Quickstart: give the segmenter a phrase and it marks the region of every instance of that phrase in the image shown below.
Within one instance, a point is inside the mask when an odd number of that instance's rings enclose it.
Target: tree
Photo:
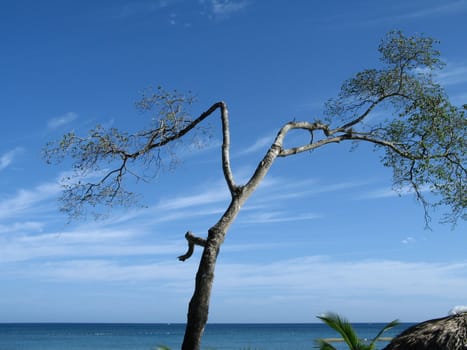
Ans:
[[[408,37],[396,31],[387,34],[379,46],[383,68],[365,70],[344,82],[338,97],[327,102],[324,120],[302,121],[290,121],[280,128],[272,144],[249,179],[243,184],[236,184],[230,162],[230,136],[227,103],[217,102],[196,118],[191,118],[186,108],[194,101],[190,96],[176,92],[168,92],[161,88],[144,94],[137,106],[140,110],[153,112],[151,122],[146,129],[132,133],[98,126],[90,131],[87,136],[81,137],[72,132],[64,135],[60,141],[48,144],[45,149],[45,157],[48,162],[70,156],[75,173],[64,180],[64,190],[61,198],[63,211],[74,217],[82,214],[86,205],[98,210],[101,205],[131,205],[134,194],[126,186],[130,177],[145,180],[151,176],[138,174],[138,165],[155,172],[162,167],[166,158],[173,160],[174,152],[171,146],[202,130],[201,123],[219,110],[222,127],[222,170],[232,200],[223,215],[207,232],[207,237],[200,237],[188,231],[185,236],[188,243],[188,252],[178,258],[183,261],[191,257],[195,246],[202,246],[202,254],[196,276],[194,293],[189,304],[186,330],[182,350],[199,349],[202,335],[206,324],[217,256],[228,230],[245,202],[258,186],[276,160],[329,145],[347,141],[371,143],[382,152],[382,164],[393,169],[394,187],[400,189],[410,187],[423,205],[428,223],[431,206],[440,206],[451,209],[445,219],[454,222],[460,218],[465,219],[466,191],[465,147],[466,143],[466,104],[461,108],[453,106],[441,86],[434,82],[434,72],[442,67],[439,53],[434,47],[436,43],[433,39],[422,36]],[[310,136],[309,142],[289,149],[283,145],[290,130],[302,131]],[[369,118],[378,107],[385,110],[387,117]],[[92,181],[91,175],[98,176],[98,181]],[[429,196],[424,195],[426,189],[430,190]]]
[[[376,343],[386,331],[394,327],[398,324],[397,320],[392,321],[382,328],[369,344],[358,338],[357,334],[350,323],[345,319],[338,315],[330,312],[329,314],[317,317],[330,327],[335,330],[340,334],[350,350],[371,350],[375,349]],[[317,343],[319,350],[335,350],[337,349],[324,339],[318,339]]]

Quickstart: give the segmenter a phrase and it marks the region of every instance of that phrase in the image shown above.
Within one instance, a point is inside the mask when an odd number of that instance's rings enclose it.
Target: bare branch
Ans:
[[[333,131],[333,132],[340,131],[344,131],[360,123],[380,104],[386,100],[395,97],[400,97],[407,98],[409,97],[401,93],[400,92],[402,85],[401,85],[398,92],[393,93],[389,94],[386,94],[380,97],[375,101],[371,103],[369,107],[360,115],[356,118],[340,127],[334,130]]]
[[[430,229],[430,225],[431,217],[429,214],[429,204],[428,202],[423,195],[421,190],[420,187],[415,179],[415,177],[414,173],[416,168],[416,164],[415,160],[412,160],[409,173],[409,178],[407,179],[415,192],[416,197],[422,204],[424,212],[425,224],[425,228]]]
[[[200,246],[205,247],[206,243],[206,240],[202,238],[194,236],[189,230],[185,235],[185,237],[188,243],[188,250],[185,254],[178,257],[179,261],[184,261],[191,257],[194,251],[194,246],[196,245]]]
[[[278,156],[283,157],[320,147],[327,143],[338,142],[345,138],[344,135],[332,138],[330,136],[329,126],[320,122],[316,122],[312,123],[308,122],[301,122],[291,121],[293,122],[286,123],[279,131],[273,143],[265,155],[256,168],[254,173],[248,182],[244,187],[244,193],[251,193],[258,185],[261,180],[267,173],[275,160]],[[309,143],[307,145],[300,147],[288,149],[283,149],[284,140],[288,132],[294,129],[302,129],[308,131],[312,136]],[[321,130],[327,138],[314,142],[313,132],[316,130]]]
[[[220,109],[221,115],[223,137],[222,152],[222,165],[224,176],[231,194],[235,192],[237,187],[234,180],[230,162],[230,133],[228,111],[226,104],[222,101],[214,104],[206,111],[203,113],[196,119],[191,122],[184,128],[174,135],[159,142],[154,142],[158,135],[157,136],[158,131],[154,132],[154,133],[149,140],[145,148],[135,153],[126,155],[128,158],[135,158],[155,148],[158,148],[167,144],[170,142],[181,138],[214,112],[216,109]]]
[[[337,143],[346,139],[348,139],[348,135],[344,134],[333,136],[332,135],[338,131],[334,130],[330,130],[328,125],[320,122],[316,122],[312,123],[308,122],[297,122],[293,121],[286,124],[282,127],[275,139],[274,144],[281,149],[278,156],[283,157],[315,149],[330,143]],[[288,132],[294,129],[299,129],[308,131],[313,136],[314,131],[321,130],[327,138],[321,139],[317,141],[314,141],[314,137],[312,137],[309,143],[302,146],[285,149],[283,147],[284,140]]]
[[[238,187],[235,184],[231,168],[230,159],[230,132],[228,112],[226,104],[224,102],[220,102],[221,115],[222,121],[223,140],[222,149],[222,164],[224,176],[228,186],[231,194],[234,195]]]
[[[448,158],[449,152],[428,155],[424,154],[418,154],[405,151],[400,147],[401,145],[394,142],[389,141],[375,138],[370,136],[371,135],[366,135],[354,133],[348,139],[361,141],[365,141],[385,147],[390,149],[396,153],[400,156],[407,159],[414,160],[421,160],[431,158],[429,159],[444,158]]]
[[[176,133],[169,137],[164,138],[158,142],[154,142],[159,135],[160,130],[163,126],[153,131],[153,134],[144,148],[138,151],[128,155],[131,158],[136,158],[141,155],[155,148],[161,147],[173,141],[181,138],[194,128],[210,115],[217,109],[222,107],[222,102],[217,102],[211,106],[208,110],[202,113],[199,117],[192,121],[190,121],[188,125]]]

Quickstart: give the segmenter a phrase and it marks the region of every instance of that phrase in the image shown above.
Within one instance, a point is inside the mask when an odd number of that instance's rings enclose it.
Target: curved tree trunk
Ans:
[[[217,224],[208,230],[208,235],[196,276],[194,293],[189,304],[185,334],[182,346],[182,350],[200,350],[201,340],[208,318],[210,298],[214,276],[215,266],[220,247],[224,240],[227,230],[234,220],[238,213],[242,203],[246,200],[246,196],[240,196],[233,199],[229,207]]]
[[[235,185],[230,167],[229,152],[229,132],[227,110],[224,104],[220,102],[223,126],[223,138],[222,154],[224,175],[232,197],[230,205],[219,221],[208,232],[208,237],[203,244],[204,248],[195,281],[195,290],[189,305],[186,327],[182,350],[199,350],[203,333],[208,320],[209,306],[216,262],[220,247],[223,242],[228,229],[235,219],[241,207],[258,186],[269,170],[277,157],[284,157],[321,147],[325,144],[339,142],[350,138],[347,133],[337,136],[331,136],[335,131],[330,131],[328,126],[320,123],[290,122],[284,125],[278,133],[273,143],[263,158],[259,163],[249,181],[243,186]],[[282,148],[284,138],[291,129],[303,129],[311,133],[315,130],[321,130],[325,134],[325,138],[305,146],[287,149]],[[192,255],[190,251],[180,259],[184,260]]]
[[[232,200],[228,208],[219,221],[209,230],[200,262],[195,281],[195,290],[189,304],[185,334],[182,346],[182,350],[199,350],[203,333],[208,320],[209,306],[211,293],[214,277],[215,266],[220,247],[223,242],[228,229],[235,219],[244,203],[259,185],[266,174],[279,154],[281,149],[282,139],[288,130],[279,133],[279,144],[273,144],[257,167],[254,173],[248,182],[243,186],[230,186]],[[228,173],[226,177],[228,180]]]
[[[208,318],[210,297],[213,283],[215,266],[219,249],[219,245],[216,241],[208,239],[202,255],[195,281],[195,290],[189,305],[185,334],[182,346],[182,350],[196,350],[200,349],[201,340]],[[221,233],[222,237],[225,234]]]

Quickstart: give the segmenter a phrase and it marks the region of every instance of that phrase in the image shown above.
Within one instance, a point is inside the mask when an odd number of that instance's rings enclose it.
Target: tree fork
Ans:
[[[421,37],[406,37],[397,32],[390,32],[379,48],[385,68],[365,70],[343,84],[337,99],[328,101],[325,114],[333,119],[326,124],[319,120],[302,122],[294,121],[284,124],[266,153],[247,182],[239,187],[235,182],[230,163],[230,137],[228,111],[225,102],[218,102],[193,120],[183,109],[183,103],[191,103],[191,99],[175,93],[169,94],[162,91],[142,100],[140,104],[143,110],[149,110],[153,105],[164,104],[161,117],[156,118],[156,126],[131,135],[113,128],[108,130],[98,126],[82,139],[72,132],[65,134],[60,142],[47,144],[44,155],[48,163],[53,159],[61,160],[68,153],[72,154],[76,176],[75,182],[65,177],[61,208],[72,217],[83,214],[84,203],[98,209],[100,204],[111,206],[115,204],[126,205],[134,194],[124,188],[123,177],[132,176],[138,180],[145,179],[130,168],[138,158],[147,166],[155,163],[160,166],[160,149],[182,138],[212,114],[219,109],[222,123],[222,171],[231,196],[230,205],[215,225],[209,229],[207,239],[196,237],[190,231],[185,234],[189,250],[178,258],[183,261],[191,257],[197,244],[203,248],[195,281],[195,290],[189,306],[183,350],[199,350],[202,335],[208,319],[209,305],[217,256],[228,230],[245,202],[261,182],[276,159],[314,150],[327,145],[348,141],[372,144],[386,152],[381,161],[384,165],[393,169],[393,184],[400,188],[407,185],[422,202],[427,220],[428,203],[420,189],[428,188],[441,198],[430,205],[443,205],[451,208],[450,220],[465,219],[466,198],[466,147],[467,107],[457,108],[450,103],[443,89],[433,81],[430,72],[440,67],[439,52],[432,47],[433,39]],[[284,139],[290,130],[300,130],[310,135],[310,141],[290,148],[284,148]],[[367,118],[380,103],[388,106],[391,117],[378,122]],[[98,173],[114,162],[118,163],[95,182],[83,179],[83,175]]]

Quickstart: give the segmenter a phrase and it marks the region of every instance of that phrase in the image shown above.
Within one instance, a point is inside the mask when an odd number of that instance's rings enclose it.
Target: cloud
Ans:
[[[389,297],[414,296],[437,296],[442,295],[454,297],[464,296],[464,291],[467,286],[465,275],[467,271],[467,262],[451,263],[406,262],[393,260],[333,261],[321,256],[309,256],[295,259],[277,261],[267,264],[219,264],[217,276],[217,282],[224,293],[231,291],[236,294],[239,289],[252,291],[265,288],[275,296],[285,295],[295,296],[306,295],[310,297],[319,296],[328,299],[339,296],[353,298],[377,297],[383,294]]]
[[[334,307],[338,300],[344,305],[348,301],[362,302],[400,300],[400,298],[419,298],[444,296],[452,299],[464,298],[467,287],[467,262],[440,263],[432,262],[408,262],[392,260],[335,261],[323,256],[306,256],[298,258],[284,260],[234,263],[222,262],[217,263],[215,288],[217,297],[228,303],[231,298],[243,298],[253,305],[267,303],[274,307],[274,300],[291,300],[303,298],[309,302],[319,300],[322,308]],[[174,259],[167,261],[157,261],[145,259],[118,260],[105,258],[79,257],[72,255],[65,260],[52,259],[45,262],[35,262],[21,273],[47,279],[60,281],[101,282],[117,281],[121,282],[142,281],[149,281],[158,285],[168,284],[179,290],[191,289],[196,263],[181,264]]]
[[[78,116],[75,112],[69,112],[65,114],[55,118],[49,120],[47,125],[49,129],[56,129],[70,123],[75,120]]]
[[[151,1],[136,1],[128,2],[118,9],[116,14],[114,17],[117,19],[123,19],[137,15],[141,14],[152,13],[156,12],[167,7],[175,1],[173,0],[153,0]]]
[[[467,262],[449,264],[417,262],[387,261],[347,261],[335,262],[321,256],[310,256],[294,259],[277,261],[269,263],[249,263],[237,264],[219,263],[217,267],[216,289],[225,294],[245,293],[266,289],[277,297],[283,295],[297,296],[304,295],[321,295],[332,294],[350,297],[380,296],[382,294],[398,297],[403,296],[433,296],[444,295],[453,297],[462,296],[467,286],[467,281],[464,276],[467,271]],[[48,272],[57,274],[57,270],[60,266],[61,277],[71,278],[92,279],[97,277],[123,280],[144,279],[150,280],[159,279],[178,279],[177,275],[182,271],[176,262],[165,265],[169,270],[160,269],[160,264],[130,264],[117,266],[107,263],[83,270],[83,266],[72,261],[55,265]]]
[[[308,179],[300,181],[297,181],[293,179],[275,179],[267,189],[267,191],[261,191],[265,188],[260,188],[254,200],[257,203],[264,203],[268,204],[274,202],[283,204],[283,201],[307,197],[313,197],[322,194],[342,191],[351,189],[362,186],[366,182],[340,182],[332,184],[324,184],[315,179]]]
[[[173,262],[150,263],[127,265],[108,260],[94,259],[96,260],[81,260],[72,260],[58,263],[54,262],[43,264],[41,268],[43,272],[38,274],[48,279],[63,281],[84,281],[103,282],[152,280],[163,281],[169,281],[172,283],[183,282],[184,285],[188,285],[192,279],[191,273],[181,263]]]
[[[253,144],[249,146],[240,152],[239,155],[243,155],[253,153],[257,151],[262,150],[271,145],[273,141],[273,136],[266,136],[261,138],[260,138]]]
[[[22,262],[40,259],[67,261],[74,258],[86,259],[98,257],[127,257],[171,255],[175,257],[186,250],[186,243],[182,238],[173,240],[160,239],[152,243],[145,234],[139,232],[138,224],[119,229],[112,227],[102,228],[96,225],[84,225],[74,230],[33,234],[29,231],[12,235],[6,235],[0,236],[0,262]]]
[[[24,151],[24,149],[20,147],[15,148],[15,149],[8,151],[2,155],[0,157],[0,171],[6,168],[13,162],[16,157]]]
[[[20,190],[13,196],[0,201],[0,219],[4,220],[9,218],[18,217],[23,217],[25,213],[39,212],[43,209],[38,204],[54,197],[59,193],[61,189],[58,183],[44,183],[31,190]]]
[[[411,244],[416,242],[416,239],[412,237],[408,237],[404,239],[400,242],[403,244]]]
[[[460,305],[453,307],[449,312],[450,315],[453,315],[462,313],[467,312],[467,305]]]
[[[200,4],[207,5],[208,9],[212,15],[214,17],[218,19],[225,18],[230,16],[235,13],[239,12],[245,9],[248,5],[247,1],[229,0],[200,0]]]
[[[442,69],[434,72],[434,76],[438,81],[441,85],[448,86],[455,85],[465,83],[467,82],[467,63],[460,63],[446,62],[446,66]],[[415,72],[423,75],[427,75],[433,72],[428,68],[416,68]]]
[[[467,11],[467,2],[464,0],[460,0],[452,2],[438,2],[442,5],[431,5],[423,3],[423,6],[409,7],[406,6],[395,9],[394,6],[385,9],[381,7],[380,15],[362,22],[364,23],[372,25],[388,22],[393,23],[395,21],[403,21],[420,20],[430,18],[438,18],[448,16],[461,15]],[[411,1],[406,3],[408,6],[412,5]]]
[[[216,184],[212,184],[209,188],[204,190],[203,189],[201,193],[197,193],[185,196],[178,197],[162,201],[158,204],[158,208],[166,210],[171,210],[187,208],[200,206],[219,202],[228,201],[230,197],[226,185],[222,184],[224,183],[219,182]]]
[[[415,193],[414,189],[406,185],[405,187],[398,189],[385,188],[371,191],[358,197],[361,199],[375,199],[388,198],[400,196],[411,195]],[[431,190],[429,186],[423,186],[419,189],[421,193],[425,192],[429,192]]]
[[[402,19],[414,19],[432,17],[439,17],[443,16],[456,14],[460,14],[467,11],[467,2],[463,0],[458,0],[460,1],[455,1],[450,3],[446,3],[438,6],[430,7],[424,6],[424,9],[405,13],[404,15],[397,16],[397,18]]]
[[[400,194],[396,191],[392,189],[388,188],[387,188],[375,190],[372,191],[362,195],[361,198],[366,199],[374,199],[387,198],[399,196]]]
[[[27,221],[25,222],[16,222],[12,224],[6,225],[0,224],[0,233],[7,233],[18,232],[29,231],[27,232],[34,231],[42,231],[43,227],[45,226],[45,224],[41,222],[31,221]]]
[[[261,212],[256,214],[250,215],[240,219],[240,222],[244,224],[249,224],[253,223],[258,224],[271,223],[305,221],[310,220],[314,220],[322,217],[321,215],[313,213],[304,213],[300,214],[287,212],[275,211],[268,211],[266,212]]]
[[[441,84],[447,86],[461,84],[467,82],[467,65],[457,64],[448,64],[446,68],[438,73],[437,76]]]

